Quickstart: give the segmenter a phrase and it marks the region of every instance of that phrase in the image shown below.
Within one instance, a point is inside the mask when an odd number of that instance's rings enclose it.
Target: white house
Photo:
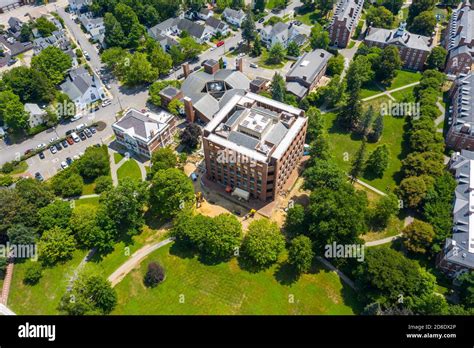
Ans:
[[[81,9],[86,7],[92,4],[92,0],[69,0],[69,8],[71,12],[75,12],[78,13],[82,10]]]
[[[219,32],[224,36],[228,34],[230,29],[227,23],[224,22],[214,17],[211,17],[206,20],[206,26],[212,28],[213,34],[214,35],[215,35]]]
[[[277,22],[274,26],[268,25],[263,28],[260,33],[261,35],[261,40],[265,43],[267,47],[270,47],[279,42],[285,49],[287,47],[289,42],[294,41],[300,46],[306,41],[306,36],[298,31],[297,26],[291,26],[283,22]]]
[[[46,111],[42,109],[36,104],[31,103],[26,103],[24,106],[24,110],[29,114],[29,118],[28,120],[30,129],[31,128],[32,128],[42,124],[45,122]]]
[[[240,10],[235,10],[230,8],[226,8],[223,12],[222,14],[222,18],[230,24],[239,27],[241,26],[243,21],[246,17],[246,15],[244,11]]]
[[[100,17],[93,18],[92,13],[88,12],[88,13],[81,14],[78,18],[82,25],[90,35],[92,40],[98,42],[102,42],[104,38],[105,32],[104,19]]]
[[[189,20],[185,18],[170,18],[148,29],[148,34],[156,40],[161,40],[163,36],[168,36],[174,40],[178,41],[179,36],[184,30],[197,42],[201,44],[209,40],[213,34],[213,30],[209,27]]]
[[[212,10],[205,7],[203,8],[201,8],[197,15],[198,18],[203,20],[206,21],[206,20],[214,15],[214,13]]]
[[[70,70],[65,82],[59,87],[63,92],[69,96],[79,109],[83,109],[88,105],[94,102],[102,99],[106,96],[101,84],[99,78],[94,75],[91,76],[87,70],[83,67],[78,67],[78,68]]]

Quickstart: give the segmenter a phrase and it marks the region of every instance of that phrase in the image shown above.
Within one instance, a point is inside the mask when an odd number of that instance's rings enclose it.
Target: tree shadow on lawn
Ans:
[[[171,246],[169,250],[169,253],[174,256],[176,256],[183,259],[192,259],[196,257],[197,253],[197,252],[190,247],[184,243],[180,241],[175,241]]]
[[[282,285],[288,286],[293,284],[297,282],[299,279],[301,275],[296,269],[296,268],[287,262],[283,262],[278,265],[275,271],[274,276],[277,281]]]

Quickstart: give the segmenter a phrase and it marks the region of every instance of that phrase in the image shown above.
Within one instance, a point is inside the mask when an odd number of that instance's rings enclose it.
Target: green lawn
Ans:
[[[124,156],[122,154],[115,152],[114,155],[114,160],[115,164],[117,164],[122,160]]]
[[[117,173],[118,179],[121,180],[128,177],[133,179],[142,180],[142,177],[141,172],[139,166],[135,160],[133,159],[129,159],[118,168]]]
[[[391,93],[392,97],[393,97],[399,102],[414,102],[416,101],[414,93],[414,90],[415,86]]]
[[[33,261],[29,260],[23,263],[16,264],[14,268],[13,278],[8,303],[10,308],[17,314],[44,315],[58,314],[57,307],[61,298],[65,293],[68,282],[74,271],[88,251],[83,250],[75,251],[72,259],[63,264],[59,264],[52,268],[48,268],[43,271],[43,276],[37,285],[32,286],[23,284],[23,280],[27,265]]]
[[[387,90],[390,90],[404,86],[412,83],[417,82],[421,79],[422,75],[420,72],[416,72],[405,70],[398,70],[397,76],[395,77],[390,86]]]
[[[99,197],[88,197],[90,198],[86,198],[75,200],[75,204],[76,206],[81,205],[85,205],[85,204],[89,205],[93,205],[97,206],[99,203]]]
[[[389,87],[385,89],[382,85],[374,81],[370,81],[363,85],[363,87],[361,90],[361,99],[366,98],[374,95],[379,94],[386,90],[390,90],[405,86],[406,85],[411,84],[420,80],[422,75],[418,72],[414,72],[406,70],[398,70],[397,76],[394,79]],[[412,93],[414,87],[410,87]],[[393,92],[398,94],[400,92]],[[393,96],[397,99],[397,97]]]
[[[96,193],[94,192],[95,186],[95,182],[90,182],[92,183],[84,184],[83,188],[82,195],[88,195]]]
[[[287,61],[285,58],[281,63],[276,64],[270,63],[268,62],[269,54],[267,50],[266,49],[262,49],[262,53],[260,57],[260,59],[258,63],[261,67],[268,69],[280,69],[284,66]]]
[[[361,177],[360,179],[380,190],[386,192],[391,189],[395,188],[399,180],[399,172],[401,168],[401,161],[404,156],[402,147],[405,119],[389,116],[384,117],[384,128],[382,136],[378,143],[367,143],[367,156],[379,145],[386,144],[390,151],[389,165],[382,178],[367,178]],[[330,113],[324,114],[326,121],[326,126],[328,130],[329,140],[334,158],[336,162],[341,168],[347,172],[350,170],[352,160],[361,144],[361,140],[359,137],[346,132],[341,128],[336,121],[336,114]],[[372,105],[377,114],[380,110],[380,104],[388,101],[388,97],[380,97],[365,103],[364,106]]]
[[[118,304],[113,314],[172,314],[176,315],[205,314],[348,314],[358,313],[360,309],[355,293],[349,288],[343,285],[337,275],[315,264],[311,273],[304,275],[294,283],[290,281],[292,276],[286,266],[275,265],[267,270],[257,273],[250,273],[241,269],[235,259],[229,262],[216,265],[204,265],[184,250],[180,250],[176,243],[164,247],[154,252],[116,286],[118,297]],[[157,261],[164,266],[166,273],[166,281],[151,290],[143,286],[143,277],[149,261]],[[184,304],[178,300],[184,295]]]
[[[375,81],[371,81],[363,85],[363,89],[362,87],[360,94],[360,98],[362,99],[378,94],[382,93],[384,91],[379,84],[375,83]]]

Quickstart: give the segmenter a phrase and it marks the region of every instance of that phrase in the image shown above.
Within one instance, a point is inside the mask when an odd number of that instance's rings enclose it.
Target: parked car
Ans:
[[[55,144],[55,145],[58,151],[62,150],[62,147],[60,143],[59,143]]]
[[[23,153],[26,155],[27,155],[35,150],[33,149],[28,149]]]
[[[36,172],[35,175],[35,179],[39,181],[43,181],[44,179],[42,175],[38,172]]]
[[[103,107],[105,107],[111,104],[111,100],[109,99],[104,99],[101,105]]]
[[[92,137],[92,134],[88,128],[85,128],[84,131],[85,135],[89,138]]]
[[[41,152],[38,154],[40,159],[44,159],[45,157],[44,153],[42,152]]]
[[[66,163],[69,165],[71,165],[73,161],[70,157],[67,157],[66,159]]]
[[[73,145],[74,144],[74,140],[73,140],[72,136],[68,136],[66,139],[66,141],[67,141],[69,145]]]
[[[86,127],[86,124],[82,123],[80,124],[77,126],[76,126],[75,130],[78,131],[79,131]]]
[[[258,68],[258,64],[254,63],[250,63],[250,67],[253,68]]]
[[[13,65],[14,64],[18,61],[16,58],[13,58],[9,60],[7,64],[9,66]]]
[[[71,133],[75,131],[73,130],[70,130],[66,131],[65,135],[67,136],[71,134]]]
[[[79,135],[80,139],[84,141],[85,140],[87,139],[86,134],[85,136],[84,132],[80,132]]]
[[[263,23],[265,20],[265,18],[263,17],[259,19],[258,22],[259,23]]]
[[[74,155],[73,158],[73,160],[78,160],[80,157],[78,155]]]
[[[60,139],[57,137],[52,137],[49,142],[50,143],[52,143]]]
[[[229,51],[231,51],[235,50],[235,46],[231,46],[229,49]]]
[[[220,46],[224,45],[225,42],[221,40],[222,41],[219,41],[216,45],[216,47],[220,47]]]
[[[193,71],[196,71],[200,69],[202,67],[198,66],[195,66],[197,67],[194,67]]]
[[[36,148],[38,149],[42,149],[46,147],[46,144],[42,143],[40,144],[38,144]]]
[[[72,123],[73,122],[78,120],[83,117],[81,116],[83,115],[78,115],[80,114],[76,115],[70,119]]]
[[[68,167],[69,165],[64,161],[62,162],[61,163],[61,168],[64,169]]]
[[[64,148],[67,148],[68,146],[68,142],[65,140],[64,139],[61,143]]]
[[[56,154],[57,152],[57,148],[55,146],[51,146],[50,149],[50,150],[52,154]]]
[[[216,48],[216,46],[212,46],[210,49],[210,51],[214,51]]]
[[[71,136],[74,141],[75,143],[76,141],[76,143],[80,141],[80,139],[78,135],[74,132],[70,134],[72,135]]]
[[[96,133],[96,128],[95,127],[91,127],[89,128],[93,135],[94,134]]]
[[[177,76],[177,78],[178,80],[184,78],[184,74],[181,74]]]

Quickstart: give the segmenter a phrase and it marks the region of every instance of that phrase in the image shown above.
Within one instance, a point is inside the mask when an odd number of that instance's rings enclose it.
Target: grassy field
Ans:
[[[52,268],[48,268],[43,271],[43,276],[37,285],[32,286],[23,284],[26,266],[33,261],[28,261],[21,263],[15,265],[8,303],[10,308],[17,314],[45,315],[52,314],[58,314],[57,307],[61,298],[65,293],[68,282],[74,271],[88,251],[83,250],[76,250],[72,259],[63,264],[59,264]]]
[[[371,81],[367,83],[366,83],[361,90],[360,96],[361,98],[362,99],[378,94],[382,93],[384,91],[379,84],[375,83],[375,81]]]
[[[389,165],[382,178],[359,178],[362,180],[382,191],[386,192],[396,187],[399,180],[399,173],[401,166],[401,160],[405,157],[402,147],[405,119],[387,116],[384,119],[384,129],[381,138],[378,143],[367,143],[367,156],[379,145],[386,144],[390,150]],[[336,114],[328,113],[325,116],[325,125],[328,131],[331,148],[335,160],[342,169],[348,172],[351,166],[351,162],[361,143],[361,138],[345,131],[340,127],[336,121]],[[364,106],[372,105],[376,112],[380,110],[380,104],[388,101],[388,97],[380,97],[365,103]]]
[[[144,226],[144,230],[138,235],[134,236],[131,238],[126,237],[115,245],[113,251],[106,255],[95,255],[86,265],[86,269],[91,270],[107,278],[135,252],[146,244],[151,244],[164,238],[166,231],[162,230],[153,229],[148,226]]]
[[[88,204],[86,205],[98,205],[99,203],[99,197],[88,197],[90,198],[86,198],[75,200],[75,204],[76,206]]]
[[[390,86],[387,90],[390,90],[398,88],[412,83],[417,82],[421,79],[422,75],[420,72],[416,72],[405,70],[398,70],[397,76],[395,77]]]
[[[138,180],[142,180],[142,177],[141,172],[139,166],[135,160],[133,159],[129,159],[118,168],[117,172],[117,176],[119,180],[121,180],[128,177],[134,179]]]
[[[399,102],[413,102],[417,101],[415,99],[414,90],[415,86],[391,93],[392,97],[393,97]]]
[[[114,155],[114,160],[115,164],[117,164],[122,160],[124,156],[122,154],[115,152]]]
[[[20,161],[14,168],[12,172],[8,174],[12,175],[24,173],[28,168],[28,165],[26,161]]]
[[[287,61],[285,58],[281,63],[275,64],[270,63],[268,62],[269,54],[267,50],[266,49],[262,49],[262,53],[259,60],[258,64],[262,67],[268,69],[280,69],[284,66]]]
[[[343,285],[337,275],[315,264],[310,274],[304,275],[296,282],[281,259],[279,264],[259,273],[250,273],[241,269],[235,259],[229,262],[216,265],[204,265],[185,250],[180,250],[176,243],[164,247],[154,252],[116,286],[119,303],[113,314],[240,314],[353,314],[360,311],[359,305],[355,299],[356,295],[351,289]],[[142,284],[147,265],[152,261],[158,261],[166,269],[166,278],[163,283],[152,289],[147,288]],[[184,304],[179,301],[184,298]]]

